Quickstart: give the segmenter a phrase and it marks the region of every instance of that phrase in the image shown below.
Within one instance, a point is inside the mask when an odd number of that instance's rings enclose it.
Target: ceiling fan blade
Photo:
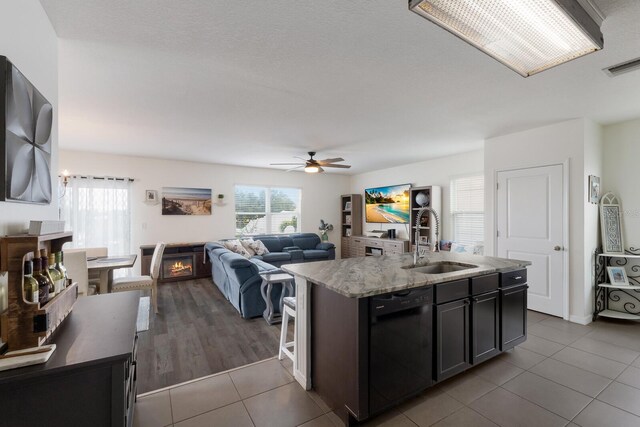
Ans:
[[[303,166],[307,163],[272,163],[269,165],[276,166],[290,166],[297,165],[295,166],[301,165]]]
[[[290,172],[295,170],[300,169],[305,167],[305,165],[299,165],[301,166],[297,166],[286,170],[286,172]]]
[[[318,166],[318,173],[323,173],[324,171],[324,169],[322,167]]]
[[[306,162],[307,161],[309,160],[304,158],[303,158],[299,156],[293,156],[293,158],[299,159]]]
[[[344,161],[344,159],[342,158],[332,158],[330,159],[318,160],[319,165],[320,164],[324,164],[340,162]]]
[[[347,165],[333,164],[324,164],[321,166],[325,167],[334,168],[351,168],[351,165]]]

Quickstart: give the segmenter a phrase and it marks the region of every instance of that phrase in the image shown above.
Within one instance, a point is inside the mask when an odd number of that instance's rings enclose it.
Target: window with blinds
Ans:
[[[451,209],[453,228],[453,241],[462,244],[474,245],[484,241],[484,175],[473,175],[456,178],[451,181]]]
[[[264,234],[286,234],[298,232],[301,224],[301,190],[294,188],[271,187],[236,185],[235,191],[236,236]]]

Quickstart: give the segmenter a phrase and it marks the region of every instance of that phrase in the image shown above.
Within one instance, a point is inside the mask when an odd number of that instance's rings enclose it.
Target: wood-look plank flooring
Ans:
[[[228,302],[209,278],[158,284],[158,298],[159,312],[156,316],[151,312],[149,330],[139,334],[137,386],[139,393],[143,393],[263,360],[276,355],[279,341],[280,325],[269,326],[262,317],[248,320],[242,318],[232,305]]]

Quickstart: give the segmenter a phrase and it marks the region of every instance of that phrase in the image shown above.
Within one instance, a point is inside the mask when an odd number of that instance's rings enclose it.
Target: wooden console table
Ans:
[[[409,251],[409,241],[404,239],[392,239],[361,236],[342,237],[342,258],[351,258],[369,256],[376,256],[405,253]]]
[[[132,425],[136,391],[136,359],[137,341],[136,324],[140,291],[127,292],[79,298],[69,316],[46,343],[56,343],[57,348],[47,363],[0,372],[0,427],[29,426],[67,427],[74,426],[109,427],[128,427]]]
[[[169,282],[202,278],[211,277],[211,264],[206,256],[204,249],[205,242],[196,242],[194,243],[171,243],[166,245],[164,250],[160,272],[159,282]],[[141,275],[149,275],[150,271],[152,256],[156,245],[140,245],[141,257]],[[165,268],[164,264],[168,262],[186,262],[186,260],[190,260],[192,268],[183,270],[184,275],[179,273],[172,277]]]

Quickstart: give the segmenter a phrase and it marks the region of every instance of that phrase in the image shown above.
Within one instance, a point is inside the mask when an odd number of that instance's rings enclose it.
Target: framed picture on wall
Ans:
[[[620,202],[617,196],[612,193],[607,193],[602,197],[600,205],[600,212],[603,252],[604,254],[617,255],[625,255],[622,228],[622,219]]]
[[[352,205],[351,201],[347,201],[345,204],[344,209],[346,211],[350,211],[352,207]]]
[[[594,204],[598,204],[600,200],[601,189],[601,185],[600,178],[594,175],[589,175],[589,183],[588,187],[589,189],[589,195],[588,195],[590,203]]]

